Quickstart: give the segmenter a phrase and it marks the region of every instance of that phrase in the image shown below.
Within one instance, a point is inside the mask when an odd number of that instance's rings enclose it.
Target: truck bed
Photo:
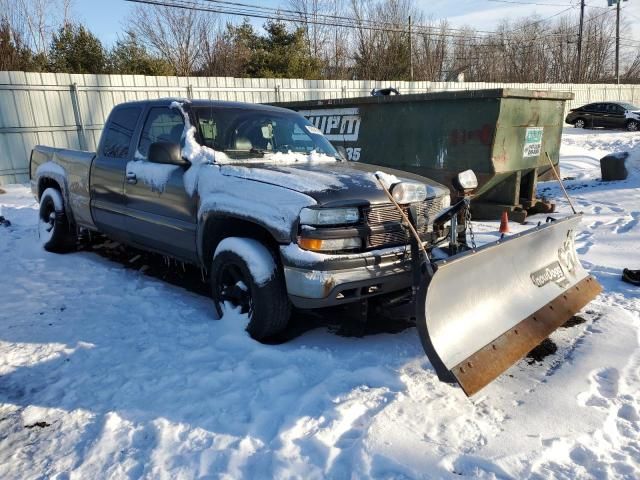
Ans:
[[[73,220],[76,225],[95,228],[90,211],[90,187],[89,182],[91,165],[96,153],[92,152],[36,145],[32,151],[30,163],[30,169],[31,189],[38,201],[43,189],[47,184],[48,179],[56,181],[63,189],[62,193],[71,207],[69,214],[73,216]]]

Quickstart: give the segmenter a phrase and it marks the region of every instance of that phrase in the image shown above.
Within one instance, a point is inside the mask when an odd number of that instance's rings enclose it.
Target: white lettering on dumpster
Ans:
[[[342,108],[339,109],[302,110],[298,112],[304,116],[330,140],[339,141],[357,141],[361,122],[358,108]]]

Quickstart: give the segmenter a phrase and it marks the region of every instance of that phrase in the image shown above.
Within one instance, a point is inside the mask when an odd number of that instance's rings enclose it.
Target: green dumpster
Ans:
[[[350,160],[392,167],[429,177],[453,188],[453,180],[459,172],[472,168],[480,181],[472,205],[474,218],[497,219],[505,209],[513,220],[524,221],[528,211],[552,211],[553,205],[535,197],[538,176],[548,174],[550,167],[545,152],[557,164],[566,102],[574,96],[567,92],[537,91],[506,89],[437,92],[433,93],[278,103],[277,105],[298,111],[307,117],[337,147],[344,147]]]

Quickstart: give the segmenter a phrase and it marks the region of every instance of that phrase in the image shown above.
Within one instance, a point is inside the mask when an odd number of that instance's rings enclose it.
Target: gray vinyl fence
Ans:
[[[95,150],[105,119],[114,105],[126,101],[166,97],[230,100],[248,102],[268,102],[368,96],[372,88],[394,86],[404,93],[415,93],[450,90],[469,90],[510,87],[537,90],[572,91],[576,97],[567,107],[602,100],[622,100],[640,103],[640,86],[595,84],[516,84],[473,82],[417,82],[357,80],[353,81],[214,77],[155,77],[130,75],[57,74],[0,71],[0,184],[28,182],[28,162],[31,149],[37,144],[86,150]]]

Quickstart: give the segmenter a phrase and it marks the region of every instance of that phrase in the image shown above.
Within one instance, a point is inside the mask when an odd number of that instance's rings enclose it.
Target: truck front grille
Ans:
[[[395,246],[408,243],[410,233],[402,225],[402,217],[395,206],[392,204],[382,204],[372,206],[363,210],[364,217],[367,224],[374,232],[367,237],[367,248],[381,248]],[[424,201],[417,205],[417,214],[419,218],[424,218],[426,221],[416,229],[420,235],[426,234],[429,230],[431,224],[436,216],[442,209],[442,198],[433,198]],[[410,219],[410,210],[409,206],[403,206],[403,211]],[[381,232],[378,230],[385,230]]]

